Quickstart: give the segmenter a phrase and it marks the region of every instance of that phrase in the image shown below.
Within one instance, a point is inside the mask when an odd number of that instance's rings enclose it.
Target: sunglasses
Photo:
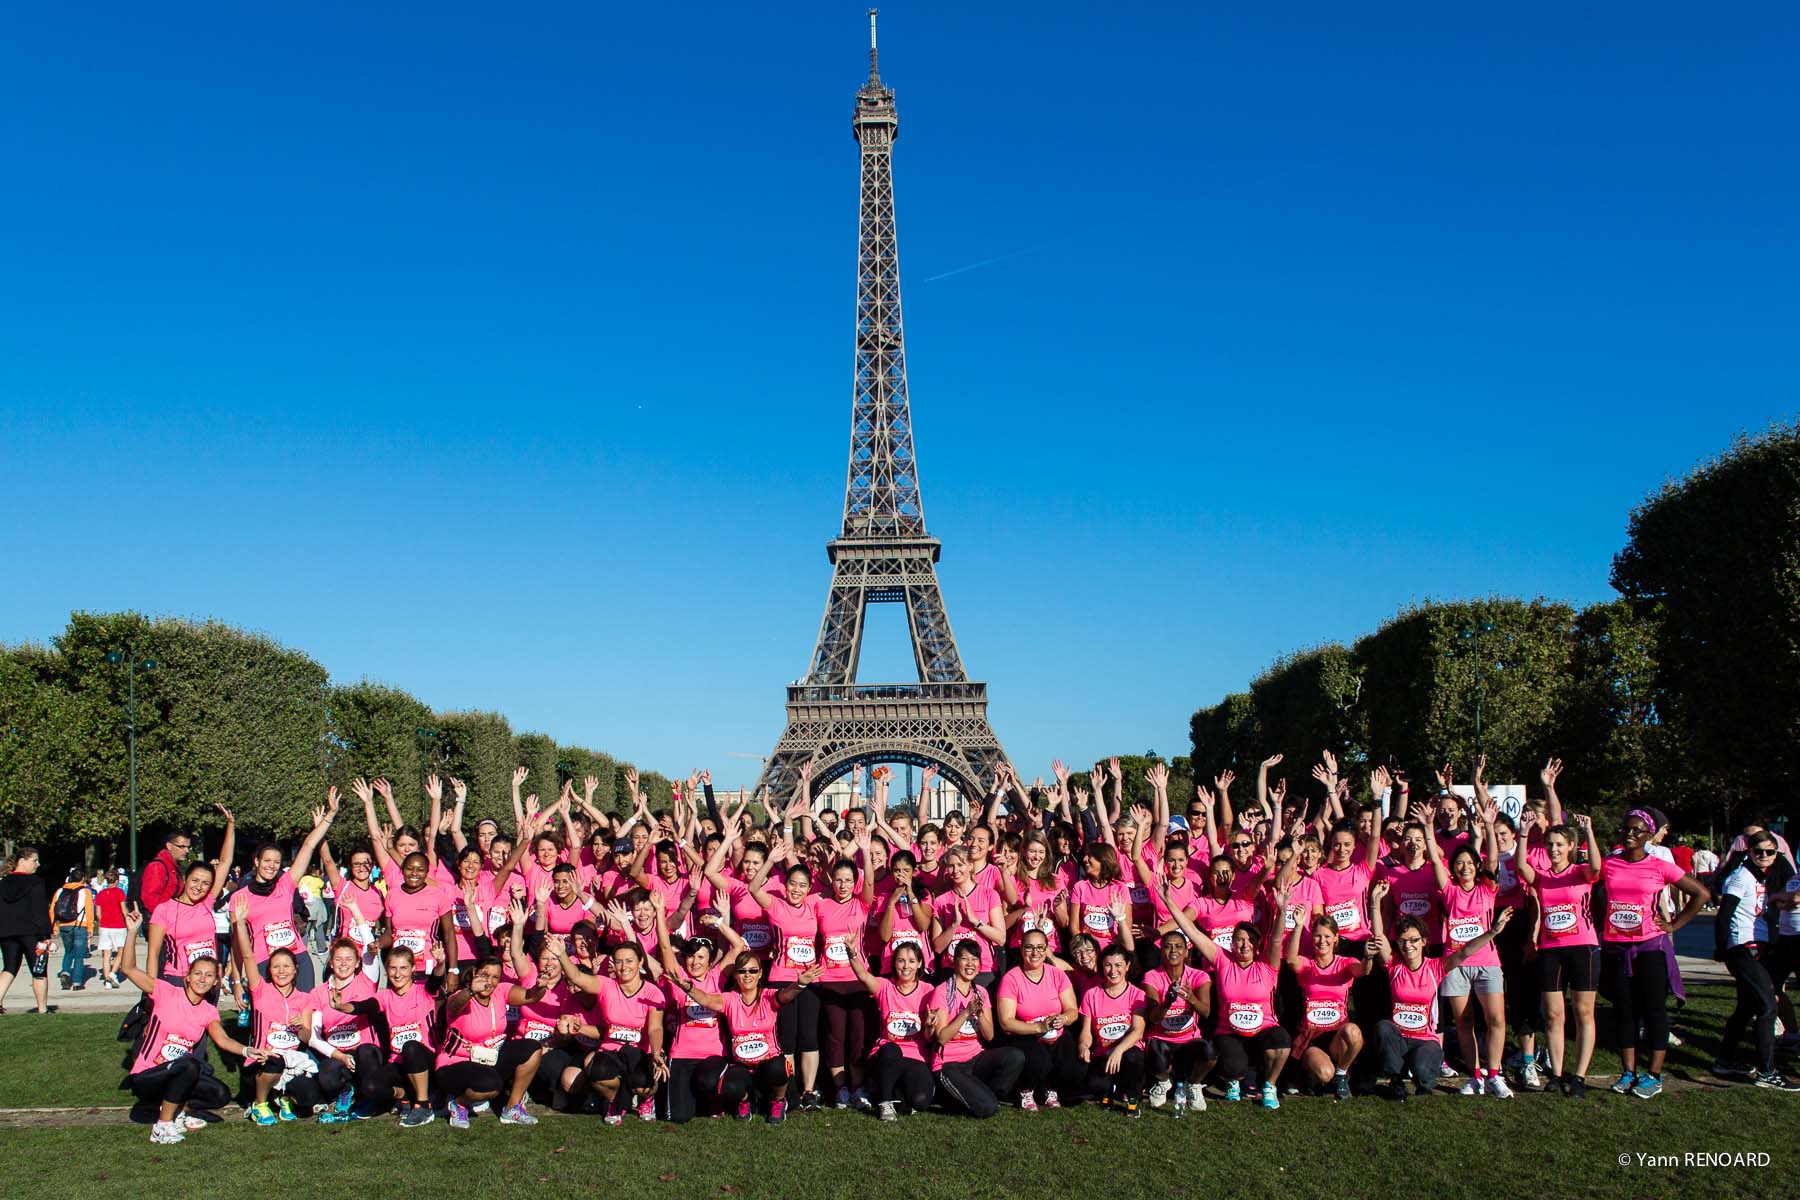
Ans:
[[[733,972],[737,976],[753,976],[762,974],[760,969],[752,967],[743,967]]]
[[[1246,849],[1253,848],[1254,843],[1249,841],[1241,841],[1230,843],[1230,849]]]
[[[1750,853],[1753,856],[1775,856],[1779,851],[1773,847],[1760,847],[1751,849]]]

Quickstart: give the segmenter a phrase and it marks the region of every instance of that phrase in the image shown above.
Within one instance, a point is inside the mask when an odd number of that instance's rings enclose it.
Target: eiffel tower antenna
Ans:
[[[870,10],[870,76],[854,97],[853,133],[860,146],[860,205],[853,411],[845,498],[840,535],[826,545],[834,573],[813,657],[805,680],[788,688],[787,725],[759,781],[777,798],[793,795],[802,765],[811,764],[814,794],[859,763],[894,761],[917,766],[933,765],[973,803],[986,794],[1005,755],[986,717],[986,684],[969,680],[943,603],[936,570],[942,544],[927,533],[918,482],[905,360],[891,159],[899,124],[892,90],[879,79],[875,8]],[[866,609],[872,602],[905,604],[918,680],[904,683],[859,683],[857,674]]]

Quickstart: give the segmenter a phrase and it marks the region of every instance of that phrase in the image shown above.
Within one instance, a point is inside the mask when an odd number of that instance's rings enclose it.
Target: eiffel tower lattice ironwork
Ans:
[[[788,688],[786,726],[760,780],[778,799],[792,796],[803,764],[812,763],[814,791],[858,765],[878,761],[933,765],[972,802],[986,794],[1005,755],[987,717],[986,684],[969,680],[944,606],[936,571],[941,543],[926,532],[917,476],[905,362],[890,152],[898,127],[893,91],[879,79],[874,10],[870,11],[870,77],[856,95],[852,129],[860,146],[861,180],[854,400],[848,475],[841,533],[827,545],[834,576],[806,680]],[[919,679],[911,683],[872,684],[856,682],[865,614],[869,603],[904,603]]]

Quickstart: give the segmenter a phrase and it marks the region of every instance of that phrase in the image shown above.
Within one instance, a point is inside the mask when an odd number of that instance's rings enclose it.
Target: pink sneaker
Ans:
[[[786,1104],[783,1100],[778,1099],[772,1102],[768,1119],[768,1125],[779,1125],[784,1121]]]
[[[1027,1091],[1020,1094],[1019,1110],[1028,1113],[1035,1113],[1039,1111],[1039,1107],[1037,1103],[1033,1092]]]
[[[739,1101],[736,1116],[738,1120],[743,1121],[751,1119],[753,1112],[752,1101],[747,1097]]]
[[[636,1107],[636,1114],[641,1121],[654,1121],[656,1117],[654,1092],[645,1096]]]
[[[1042,1107],[1049,1110],[1061,1109],[1060,1102],[1056,1091],[1045,1091],[1045,1098]]]
[[[619,1103],[615,1101],[606,1105],[602,1120],[607,1126],[617,1127],[622,1125],[623,1119],[622,1109]]]

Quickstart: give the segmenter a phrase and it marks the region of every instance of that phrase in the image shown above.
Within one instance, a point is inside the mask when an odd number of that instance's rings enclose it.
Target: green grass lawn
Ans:
[[[1649,1103],[1597,1093],[1578,1103],[1555,1096],[1522,1096],[1511,1103],[1443,1095],[1407,1102],[1288,1099],[1279,1113],[1219,1103],[1179,1124],[1154,1111],[1135,1122],[1092,1107],[1030,1117],[1009,1110],[987,1123],[926,1114],[886,1126],[864,1116],[832,1113],[794,1117],[781,1128],[725,1120],[606,1128],[591,1118],[547,1116],[536,1129],[502,1127],[489,1115],[461,1134],[441,1122],[411,1132],[384,1120],[349,1126],[293,1125],[262,1129],[237,1120],[211,1127],[178,1147],[152,1148],[139,1126],[16,1127],[2,1134],[14,1178],[34,1179],[39,1195],[98,1186],[110,1194],[162,1191],[197,1167],[274,1196],[367,1191],[401,1178],[426,1187],[489,1190],[519,1184],[630,1196],[931,1197],[1047,1197],[1083,1190],[1099,1200],[1114,1196],[1189,1196],[1199,1189],[1244,1196],[1345,1197],[1355,1194],[1656,1197],[1703,1188],[1710,1197],[1790,1195],[1800,1098],[1733,1085],[1680,1087]],[[44,1021],[10,1016],[0,1026],[7,1052],[0,1068],[0,1106],[120,1105],[116,1017],[69,1014]],[[1717,987],[1699,990],[1679,1023],[1689,1044],[1671,1054],[1671,1075],[1703,1080],[1730,997]],[[1773,1156],[1768,1167],[1620,1167],[1620,1155],[1759,1151]]]

